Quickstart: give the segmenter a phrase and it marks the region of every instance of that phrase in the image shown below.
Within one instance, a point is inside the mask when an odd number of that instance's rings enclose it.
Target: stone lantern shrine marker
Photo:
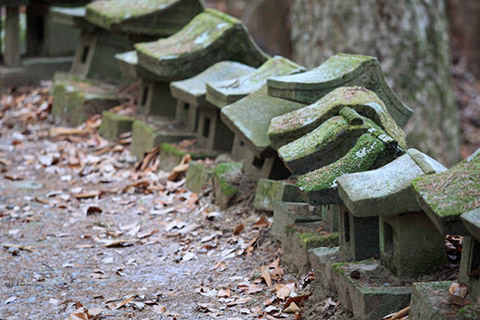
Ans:
[[[96,78],[118,83],[120,77],[119,69],[113,55],[133,49],[134,44],[141,41],[151,41],[163,37],[167,37],[178,31],[199,13],[203,11],[203,6],[200,0],[110,0],[94,2],[87,6],[86,17],[87,23],[83,24],[81,40],[76,52],[75,62],[72,68],[72,73],[81,77]]]
[[[244,76],[233,79],[222,81],[212,81],[207,84],[207,91],[206,98],[211,108],[202,108],[199,113],[199,127],[201,131],[206,127],[221,123],[222,132],[211,131],[212,136],[220,136],[230,152],[234,144],[234,133],[227,127],[223,123],[220,119],[220,113],[222,108],[237,101],[250,94],[262,88],[265,84],[268,77],[275,75],[284,75],[304,71],[304,68],[283,57],[276,56],[269,59],[255,71]]]
[[[336,186],[336,179],[343,174],[364,171],[382,166],[394,159],[402,153],[406,146],[404,133],[395,123],[383,104],[373,92],[359,87],[342,87],[333,91],[319,102],[276,118],[271,121],[269,132],[270,139],[275,142],[277,146],[289,141],[289,135],[295,138],[301,134],[305,135],[283,146],[278,149],[279,155],[285,162],[294,175],[300,175],[297,184],[307,197],[310,204],[317,205],[335,204],[339,202]],[[284,139],[277,139],[283,135]]]
[[[427,174],[443,172],[447,169],[435,160],[414,149],[409,149],[407,153],[384,166],[374,170],[344,175],[336,179],[340,198],[345,206],[340,218],[341,234],[341,247],[350,252],[350,256],[357,260],[366,259],[380,254],[382,261],[391,272],[397,276],[402,277],[414,276],[427,273],[446,263],[446,254],[444,246],[444,238],[420,207],[416,199],[411,182],[415,178]],[[370,229],[364,230],[365,225],[371,225]],[[374,253],[372,247],[380,250]]]
[[[138,57],[138,73],[142,81],[139,106],[140,111],[146,116],[147,126],[151,127],[150,131],[156,138],[149,140],[158,143],[169,141],[173,142],[195,137],[192,131],[186,131],[184,127],[177,125],[174,121],[177,109],[177,103],[170,91],[170,82],[191,78],[211,66],[222,61],[235,61],[254,67],[258,67],[268,59],[267,55],[257,47],[244,26],[239,20],[215,10],[208,9],[196,17],[181,30],[168,38],[152,42],[135,44]],[[144,146],[138,148],[135,143],[146,140],[144,135],[136,135],[137,122],[135,122],[133,128],[133,144],[134,152],[138,157],[145,151]]]
[[[451,282],[447,281],[438,282],[414,283],[411,306],[411,320],[425,319],[429,320],[438,319],[449,319],[454,315],[459,318],[466,314],[475,314],[474,318],[478,318],[479,314],[480,282],[478,274],[480,269],[480,155],[480,149],[466,160],[462,161],[448,170],[441,173],[433,174],[416,178],[412,183],[420,205],[438,229],[443,234],[459,234],[464,235],[462,253],[458,278],[459,282],[467,285],[467,292],[466,303],[472,303],[463,307],[452,304],[446,304],[441,301],[448,299]]]
[[[229,129],[220,121],[213,121],[203,116],[199,124],[200,113],[205,112],[204,109],[211,110],[216,108],[206,100],[206,83],[212,81],[219,81],[237,78],[252,73],[255,69],[247,65],[238,62],[228,61],[222,61],[213,65],[197,75],[188,79],[170,83],[171,95],[177,99],[176,120],[177,124],[184,125],[187,131],[193,132],[197,132],[196,136],[199,147],[204,147],[207,151],[220,150],[230,151],[232,146],[229,138],[228,140]]]
[[[243,161],[245,173],[255,180],[262,178],[280,179],[288,177],[290,174],[278,157],[275,150],[271,146],[270,140],[267,133],[270,120],[275,117],[303,107],[303,104],[269,96],[267,93],[266,83],[262,88],[242,99],[221,109],[221,117],[224,122],[235,134],[232,154],[235,159]]]
[[[202,1],[196,0],[110,0],[90,3],[87,7],[84,21],[80,22],[82,33],[70,74],[57,74],[55,78],[53,104],[53,114],[65,121],[63,110],[74,110],[83,115],[80,120],[71,116],[67,122],[71,125],[78,125],[91,115],[93,110],[99,112],[108,109],[112,106],[112,97],[118,97],[118,87],[114,86],[122,82],[122,71],[117,60],[136,65],[131,61],[137,59],[132,54],[120,56],[119,60],[114,58],[117,55],[133,49],[134,43],[141,41],[149,41],[168,36],[177,31],[186,24],[197,14],[203,11]],[[96,109],[86,107],[93,98]],[[71,89],[67,91],[55,88],[55,87],[67,86]],[[97,87],[102,88],[102,92],[99,96],[96,90],[89,90]],[[81,96],[85,97],[80,103],[74,96]],[[66,94],[70,96],[65,98],[56,96],[57,91],[59,95]],[[131,76],[127,78],[127,82],[133,80]],[[59,104],[61,103],[71,103],[71,105]]]
[[[0,0],[0,7],[5,7],[5,35],[3,59],[3,63],[0,67],[0,87],[16,85],[23,85],[36,83],[43,79],[50,79],[57,70],[68,70],[72,64],[72,59],[79,33],[76,24],[78,16],[83,16],[85,11],[82,6],[90,1],[40,0]],[[25,53],[22,48],[20,24],[20,8],[26,4],[26,22],[27,26],[25,38]]]
[[[140,43],[134,45],[138,56],[139,74],[144,83],[140,100],[147,105],[143,105],[150,113],[168,117],[175,118],[176,108],[176,102],[170,93],[170,82],[187,79],[196,75],[215,63],[228,60],[240,62],[253,67],[259,67],[269,57],[260,50],[251,38],[243,24],[235,18],[215,10],[208,9],[197,15],[192,21],[178,32],[167,38],[152,42]]]
[[[397,143],[401,148],[406,148],[405,135],[392,118],[384,104],[372,91],[359,87],[340,87],[313,104],[275,118],[271,121],[268,133],[273,146],[278,148],[279,154],[289,169],[296,175],[308,172],[331,163],[338,159],[351,149],[361,135],[370,132],[382,139],[383,130],[387,136],[383,137],[388,140],[387,135],[392,137],[390,146],[394,148]]]
[[[367,56],[344,54],[338,54],[329,58],[320,66],[302,74],[276,77],[273,77],[268,80],[269,94],[273,96],[309,104],[318,100],[336,88],[342,86],[357,86],[364,87],[376,93],[379,98],[385,103],[388,111],[399,126],[403,127],[411,116],[412,110],[407,106],[401,102],[387,84],[380,66],[376,58]]]

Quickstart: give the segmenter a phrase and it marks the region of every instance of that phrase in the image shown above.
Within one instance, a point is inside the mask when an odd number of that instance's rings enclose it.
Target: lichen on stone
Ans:
[[[209,9],[198,15],[187,25],[178,32],[171,36],[165,39],[161,39],[153,42],[139,43],[135,45],[136,50],[147,56],[157,59],[161,59],[167,57],[176,57],[183,54],[188,54],[192,52],[206,47],[212,43],[228,30],[241,25],[241,22],[235,18],[217,11]]]
[[[441,217],[445,217],[458,216],[467,211],[480,207],[480,154],[469,161],[464,160],[451,168],[441,173],[428,175],[417,178],[412,181],[413,186],[417,194],[428,208],[437,215]]]
[[[336,188],[336,179],[343,174],[364,171],[373,167],[379,156],[385,149],[385,144],[381,141],[369,133],[364,133],[357,141],[355,145],[345,156],[333,163],[308,173],[299,177],[297,184],[302,191],[311,192],[324,190],[334,188]]]
[[[370,118],[379,126],[402,147],[406,148],[405,133],[398,126],[387,110],[383,103],[374,92],[361,87],[341,87],[336,89],[318,101],[308,106],[280,116],[275,118],[271,121],[268,133],[273,145],[277,147],[290,142],[302,136],[311,131],[328,119],[339,114],[346,105],[361,115]]]

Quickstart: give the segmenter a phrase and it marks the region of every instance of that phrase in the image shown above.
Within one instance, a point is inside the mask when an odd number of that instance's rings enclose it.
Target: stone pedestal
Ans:
[[[346,208],[342,206],[339,213],[339,224],[341,237],[340,238],[340,248],[347,256],[356,261],[372,258],[376,258],[380,257],[378,217],[359,218],[352,215]]]
[[[404,278],[421,274],[427,274],[446,263],[446,255],[444,241],[444,237],[437,230],[433,224],[423,212],[418,213],[408,213],[389,217],[381,216],[379,221],[380,225],[380,250],[382,261],[392,273],[399,277]]]

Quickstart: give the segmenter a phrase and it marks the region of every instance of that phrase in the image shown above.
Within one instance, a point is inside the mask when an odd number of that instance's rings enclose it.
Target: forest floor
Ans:
[[[281,249],[268,233],[272,218],[255,214],[248,199],[220,212],[212,203],[209,195],[199,196],[184,189],[184,179],[168,180],[169,172],[157,171],[154,164],[139,169],[128,149],[128,138],[117,144],[111,144],[96,134],[100,119],[94,117],[79,129],[56,128],[50,121],[48,87],[22,88],[2,96],[0,117],[0,319],[70,319],[283,319],[306,319],[350,319],[339,303],[326,296],[314,304],[307,299],[311,291],[303,276],[290,272],[280,263]]]
[[[281,264],[281,247],[268,233],[272,218],[255,212],[251,204],[251,197],[222,212],[214,206],[208,190],[201,196],[186,191],[183,177],[169,181],[170,172],[159,171],[155,162],[140,167],[129,152],[128,138],[113,145],[97,135],[100,118],[92,118],[83,126],[76,129],[58,128],[51,121],[48,87],[17,88],[1,97],[0,108],[0,319],[226,319],[351,319],[339,303],[324,293],[308,300],[312,289],[305,276],[296,274]],[[461,64],[452,68],[462,128],[462,157],[466,157],[480,146],[480,84]]]

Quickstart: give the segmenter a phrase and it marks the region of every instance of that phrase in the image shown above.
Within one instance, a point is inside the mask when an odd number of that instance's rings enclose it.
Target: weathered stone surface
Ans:
[[[111,0],[109,1],[100,1],[91,3],[87,7],[86,19],[91,23],[105,29],[118,32],[157,36],[168,36],[178,31],[194,17],[203,11],[203,3],[199,0]]]
[[[312,208],[309,204],[302,202],[293,202],[279,201],[274,203],[274,217],[272,227],[270,231],[275,238],[280,241],[284,240],[288,236],[289,228],[293,225],[298,222],[307,221],[319,221],[319,218],[314,216],[312,218]]]
[[[422,212],[415,213],[407,213],[400,215],[380,217],[380,250],[382,261],[391,272],[397,276],[403,278],[415,276],[423,274],[428,274],[446,264],[445,239],[428,217]],[[415,243],[414,247],[411,243]]]
[[[269,57],[257,47],[240,21],[232,17],[215,10],[208,9],[199,14],[187,25],[178,32],[168,38],[153,42],[139,43],[135,45],[139,60],[139,65],[155,74],[161,81],[172,81],[185,79],[193,76],[204,70],[209,66],[218,62],[226,60],[238,61],[258,68]]]
[[[378,217],[356,217],[346,210],[344,206],[340,206],[339,211],[339,225],[341,237],[340,238],[340,251],[350,260],[358,261],[371,258],[376,258],[380,257]]]
[[[204,163],[196,161],[189,162],[189,167],[186,176],[186,181],[185,185],[187,189],[195,193],[201,193],[203,189],[208,183],[214,171],[207,167]]]
[[[207,84],[207,100],[214,105],[220,108],[233,103],[246,96],[260,89],[266,82],[268,77],[281,75],[292,74],[305,71],[304,68],[285,58],[278,56],[276,56],[269,59],[261,66],[256,70],[248,75],[238,78],[226,81],[211,82]]]
[[[469,233],[479,241],[480,241],[480,208],[478,208],[473,210],[466,212],[461,215],[461,218],[467,229]]]
[[[387,159],[388,157],[391,160],[396,155],[383,155],[385,148],[385,143],[371,134],[367,133],[361,136],[353,148],[342,158],[331,164],[303,175],[298,178],[297,186],[305,193],[308,198],[308,202],[314,205],[338,203],[340,201],[337,190],[337,178],[344,174],[365,171],[374,168],[381,158]]]
[[[173,120],[176,112],[177,104],[176,99],[171,96],[169,83],[160,81],[155,81],[145,80],[141,75],[142,81],[140,87],[139,99],[137,103],[137,107],[142,114],[147,117],[154,116],[160,116]]]
[[[308,270],[310,265],[308,251],[313,248],[320,247],[333,247],[338,245],[338,233],[322,232],[317,231],[319,228],[324,229],[321,221],[321,217],[315,214],[312,207],[305,203],[299,202],[291,202],[277,201],[274,206],[274,221],[271,231],[275,238],[281,241],[283,251],[282,262],[294,267],[297,271],[302,273]]]
[[[341,114],[341,110],[347,106],[356,111],[357,113],[370,119],[379,126],[401,146],[406,148],[405,135],[402,129],[397,125],[384,104],[375,93],[362,87],[341,87],[334,90],[316,102],[308,106],[280,116],[272,119],[268,132],[270,138],[273,146],[277,148],[303,136],[316,128],[328,119]],[[361,124],[361,120],[356,116],[345,114],[344,117],[347,122],[353,125],[357,125]]]
[[[381,216],[391,216],[411,212],[420,212],[421,209],[416,199],[415,194],[411,185],[411,181],[415,178],[435,170],[441,172],[447,169],[435,160],[423,154],[421,159],[425,159],[432,167],[425,168],[429,171],[424,172],[410,156],[411,153],[416,153],[420,158],[420,152],[410,148],[405,154],[384,166],[374,170],[343,175],[337,179],[337,183],[339,195],[342,201],[353,215],[358,217]]]
[[[354,110],[349,107],[345,107],[339,111],[340,116],[335,116],[322,123],[320,126],[307,134],[281,147],[278,151],[279,155],[293,174],[298,175],[321,167],[330,164],[343,156],[353,147],[360,136],[368,132],[372,133],[384,142],[386,151],[393,154],[400,153],[404,149],[405,143],[401,135],[397,137],[400,141],[393,139],[385,133],[383,129],[370,119],[359,114]]]
[[[385,104],[388,111],[393,117],[399,126],[404,126],[410,117],[413,111],[407,106],[401,102],[385,81],[383,73],[377,59],[373,57],[347,54],[339,54],[329,58],[320,66],[307,72],[301,74],[277,77],[273,77],[268,80],[269,94],[274,96],[301,102],[306,103],[313,103],[327,94],[334,89],[341,86],[359,86],[364,87],[375,92]]]
[[[111,82],[119,82],[122,78],[121,70],[118,66],[118,62],[113,57],[117,54],[132,50],[133,44],[127,35],[111,33],[105,30],[93,30],[83,29],[76,51],[74,61],[71,72],[79,77],[90,78],[94,78]]]
[[[339,217],[341,205],[335,204],[331,204],[327,205],[324,205],[316,206],[316,210],[321,213],[322,219],[324,223],[326,230],[331,232],[338,231],[339,231]]]
[[[118,103],[117,92],[116,88],[105,84],[97,82],[76,79],[55,81],[53,88],[52,113],[59,119],[73,126],[80,125],[93,115],[102,113],[104,111],[113,107]]]
[[[41,80],[51,80],[54,76],[55,73],[61,71],[66,72],[70,69],[72,62],[72,57],[57,57],[55,58],[26,58],[22,60],[22,67],[11,68],[11,67],[0,66],[0,88],[5,88],[26,85],[34,85],[40,83]]]
[[[85,13],[85,6],[79,7],[51,7],[43,10],[48,10],[47,14],[43,17],[44,21],[44,30],[43,39],[38,36],[38,30],[34,29],[29,31],[27,26],[27,51],[29,56],[65,57],[74,55],[80,35],[80,24],[84,21]],[[29,10],[37,12],[37,8],[31,6],[27,8],[27,18],[29,14]],[[32,41],[32,37],[38,39],[37,41]],[[27,20],[27,25],[30,23]],[[39,19],[42,19],[40,15]]]
[[[480,242],[475,238],[471,236],[466,236],[463,238],[462,253],[460,267],[458,275],[458,280],[460,283],[467,284],[468,288],[468,294],[470,299],[475,302],[480,298],[480,279],[476,274],[479,266],[480,252]],[[480,315],[480,302],[478,308]]]
[[[207,136],[210,140],[215,139],[215,134],[217,133],[215,120],[208,124],[205,123],[205,115],[200,119],[200,109],[208,108],[217,111],[215,107],[206,101],[206,83],[210,81],[217,81],[235,78],[245,75],[254,71],[255,69],[242,63],[230,61],[222,61],[211,66],[194,77],[187,79],[170,83],[170,89],[172,96],[178,100],[176,113],[175,117],[177,122],[185,125],[188,130],[196,131],[197,127],[202,126],[202,132],[197,135],[201,138]],[[207,139],[204,144],[208,146],[216,143]],[[210,125],[214,125],[213,132],[209,133]],[[207,113],[211,110],[206,110]]]
[[[407,153],[384,166],[375,170],[343,175],[337,179],[338,193],[343,202],[353,216],[363,218],[380,216],[380,251],[382,259],[390,270],[397,276],[404,277],[427,273],[436,268],[445,264],[446,260],[443,237],[423,212],[416,199],[411,183],[412,179],[425,174],[409,154],[414,154],[417,158],[422,160],[427,171],[436,170],[442,171],[447,170],[441,164],[416,150],[412,149]],[[410,245],[412,241],[416,244],[414,248]]]
[[[343,256],[339,252],[339,247],[317,247],[309,250],[309,259],[311,266],[316,274],[322,275],[316,279],[320,282],[320,290],[324,290],[326,289],[331,291],[336,292],[336,286],[335,282],[334,271],[332,267],[333,264],[343,261]]]
[[[417,178],[412,181],[417,197],[421,207],[443,234],[459,234],[468,235],[460,219],[460,215],[465,212],[470,211],[480,206],[479,198],[480,200],[480,153],[468,160],[464,160],[448,170],[441,173],[428,175]]]
[[[195,136],[190,133],[179,130],[175,128],[169,127],[169,122],[161,121],[164,119],[158,119],[151,116],[148,123],[138,120],[133,123],[132,130],[132,139],[131,148],[132,152],[137,158],[141,159],[145,153],[155,147],[160,146],[164,143],[170,143],[179,142],[186,139],[193,139]]]
[[[240,162],[231,162],[227,163],[222,163],[215,166],[213,174],[213,183],[215,202],[220,208],[225,209],[230,203],[233,198],[239,190],[239,185],[242,174],[242,170],[243,164]]]
[[[416,149],[412,148],[411,148],[407,150],[407,153],[416,164],[422,169],[425,174],[439,173],[445,171],[446,167],[442,164],[436,160],[432,158],[426,154]]]
[[[407,287],[399,286],[399,281],[390,275],[383,269],[379,263],[373,260],[351,263],[341,263],[333,264],[334,275],[338,294],[343,306],[352,311],[355,319],[362,320],[378,320],[389,314],[396,312],[409,304],[411,295],[411,288]],[[374,283],[376,279],[385,277],[381,283]],[[360,275],[360,278],[355,278],[351,276],[352,272]],[[373,278],[373,281],[368,279]]]
[[[254,207],[259,210],[274,211],[275,203],[279,201],[290,202],[301,202],[300,193],[296,185],[282,181],[266,179],[260,179],[257,184],[257,187],[254,202]]]
[[[132,50],[133,51],[129,51],[122,53],[116,54],[114,57],[117,61],[121,71],[124,78],[131,81],[135,80],[138,76],[137,73],[137,69],[138,59],[136,51]]]
[[[132,131],[132,126],[135,118],[130,117],[107,111],[102,112],[102,122],[99,129],[99,134],[103,137],[111,141],[116,141],[119,136],[124,133]]]
[[[209,104],[209,107],[200,108],[198,115],[198,124],[197,135],[196,137],[198,145],[209,151],[212,150],[216,150],[228,152],[231,152],[234,139],[234,134],[220,119],[219,110]]]
[[[255,69],[242,63],[231,61],[223,61],[215,64],[198,74],[188,79],[177,81],[170,83],[171,92],[174,97],[190,104],[199,106],[206,103],[205,99],[207,88],[207,82],[228,80],[233,79],[247,75],[255,71]]]
[[[450,320],[459,319],[457,312],[459,311],[460,307],[450,304],[444,303],[447,301],[449,294],[449,288],[452,282],[448,281],[444,281],[440,282],[419,282],[413,284],[412,291],[411,308],[409,314],[409,319],[416,320]]]
[[[248,145],[257,152],[261,152],[270,146],[270,140],[267,133],[271,119],[275,117],[303,107],[303,104],[272,97],[268,95],[266,85],[264,85],[261,89],[230,105],[222,108],[221,117],[227,126],[232,129],[235,133],[243,138]]]

